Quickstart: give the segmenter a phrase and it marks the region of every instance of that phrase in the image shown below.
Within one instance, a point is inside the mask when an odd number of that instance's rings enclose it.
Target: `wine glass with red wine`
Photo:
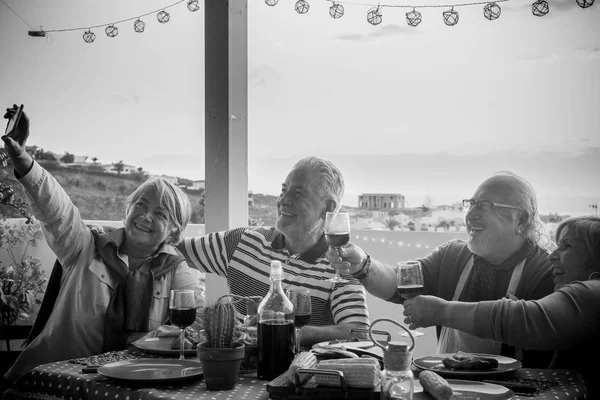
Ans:
[[[327,212],[325,224],[325,239],[328,245],[339,250],[340,247],[345,245],[348,243],[350,235],[350,225],[349,214],[346,212]],[[327,280],[329,281],[341,283],[348,282],[339,275],[339,269],[335,268],[335,276]]]
[[[194,290],[171,290],[170,294],[169,309],[169,317],[172,324],[180,328],[180,360],[185,359],[184,353],[185,335],[185,328],[193,324],[196,318],[196,308]]]
[[[296,347],[296,354],[300,354],[300,344],[298,338],[299,330],[310,321],[311,311],[311,301],[310,290],[306,289],[291,289],[286,291],[286,295],[292,303],[294,308],[295,337]]]
[[[397,263],[397,288],[398,292],[403,298],[408,299],[421,294],[423,290],[423,275],[420,261],[404,261]],[[411,330],[411,334],[416,337],[425,335],[423,332],[416,330]],[[409,336],[404,330],[401,334],[403,336]]]

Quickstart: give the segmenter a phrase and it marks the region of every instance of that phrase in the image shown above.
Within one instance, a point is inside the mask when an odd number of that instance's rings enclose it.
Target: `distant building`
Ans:
[[[123,168],[120,172],[121,175],[132,174],[138,172],[136,167],[132,165],[124,164],[123,163]],[[118,172],[116,168],[116,163],[111,163],[113,164],[102,164],[101,167],[104,171],[104,172],[112,174],[118,174]]]
[[[90,163],[88,161],[89,157],[87,156],[80,156],[74,155],[73,165],[86,165]]]
[[[365,193],[358,196],[358,200],[359,208],[363,209],[372,210],[399,210],[405,208],[405,196],[400,194]]]
[[[192,185],[187,188],[190,190],[200,190],[205,189],[205,181],[203,180],[193,180],[192,183]]]

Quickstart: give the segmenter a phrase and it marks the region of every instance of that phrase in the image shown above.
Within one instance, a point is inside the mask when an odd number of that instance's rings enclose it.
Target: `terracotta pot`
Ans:
[[[228,390],[233,388],[237,382],[240,366],[245,354],[245,345],[237,342],[234,348],[216,348],[206,347],[206,343],[200,343],[197,348],[198,358],[202,365],[204,377],[206,384],[208,390]]]

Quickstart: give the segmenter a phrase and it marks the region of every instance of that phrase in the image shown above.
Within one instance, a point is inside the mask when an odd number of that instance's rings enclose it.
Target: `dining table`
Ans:
[[[267,386],[269,382],[257,379],[256,372],[241,371],[235,386],[232,390],[213,391],[207,389],[203,379],[199,379],[157,384],[151,381],[145,382],[136,382],[116,380],[97,372],[96,368],[88,368],[86,364],[97,364],[104,358],[100,355],[95,358],[59,361],[41,365],[29,371],[11,385],[2,395],[2,400],[174,400],[205,400],[238,399],[247,400],[288,399],[279,393],[271,393]],[[500,381],[524,383],[536,387],[536,392],[525,394],[516,393],[510,398],[516,400],[562,400],[585,399],[585,385],[577,370],[557,370],[521,368],[494,380]],[[137,348],[131,347],[126,350],[111,353],[110,360],[134,360],[168,358],[163,355],[149,354]],[[414,399],[431,399],[428,395],[421,393],[415,393]],[[290,389],[290,399],[315,398],[314,396],[300,397],[293,397],[294,390]],[[414,367],[414,373],[418,376],[420,370]]]

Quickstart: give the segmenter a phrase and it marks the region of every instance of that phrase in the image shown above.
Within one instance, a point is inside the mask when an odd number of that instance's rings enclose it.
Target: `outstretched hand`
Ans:
[[[4,141],[6,150],[8,154],[13,161],[17,158],[22,157],[25,152],[26,144],[29,134],[29,119],[25,112],[23,112],[17,125],[15,125],[10,136],[6,135],[2,136],[2,140]],[[10,119],[17,111],[18,107],[15,103],[12,108],[7,108],[3,118]]]
[[[344,275],[353,274],[360,271],[367,257],[366,253],[359,247],[350,242],[349,243],[338,248],[330,247],[326,255],[326,257],[334,268],[339,268],[340,274]]]
[[[18,123],[8,135],[4,135],[1,137],[4,142],[5,149],[12,162],[13,166],[18,177],[24,176],[31,168],[33,164],[33,159],[26,151],[26,145],[30,130],[30,122],[28,116],[23,112]],[[3,118],[9,119],[17,112],[18,106],[16,104],[11,108],[7,108]]]
[[[420,295],[406,300],[403,302],[404,309],[403,313],[405,317],[404,323],[408,325],[410,330],[422,327],[426,327],[438,325],[442,325],[445,308],[448,303],[447,301],[438,297],[426,295]]]

